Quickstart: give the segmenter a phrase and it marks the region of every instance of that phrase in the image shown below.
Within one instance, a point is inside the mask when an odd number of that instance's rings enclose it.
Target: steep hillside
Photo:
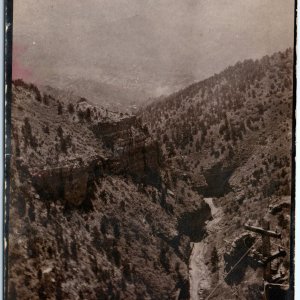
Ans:
[[[177,189],[171,191],[166,185],[159,147],[139,118],[126,114],[113,113],[103,108],[94,106],[84,99],[55,98],[50,95],[41,93],[35,86],[19,80],[13,83],[12,117],[11,195],[9,217],[8,299],[189,299],[188,265],[191,239],[200,239],[205,233],[205,221],[212,217],[210,208],[196,192],[191,190],[184,180],[178,180]],[[188,228],[196,228],[196,236]]]
[[[284,52],[264,57],[260,60],[247,60],[239,63],[208,79],[190,86],[162,100],[154,102],[140,112],[140,116],[149,128],[150,132],[161,144],[166,167],[170,168],[173,178],[183,177],[190,186],[201,195],[213,201],[219,211],[213,224],[208,225],[211,233],[196,248],[194,255],[198,264],[198,276],[205,278],[199,285],[199,291],[191,291],[195,299],[206,297],[218,282],[220,286],[209,299],[233,299],[237,294],[239,299],[255,299],[261,291],[262,274],[257,271],[245,269],[236,274],[243,281],[225,283],[222,279],[226,263],[225,259],[228,246],[246,232],[242,226],[248,220],[261,227],[262,220],[268,218],[272,227],[283,232],[282,246],[289,250],[289,236],[291,168],[292,127],[293,92],[292,88],[293,52],[290,48]],[[204,266],[210,263],[209,257],[214,257],[215,265],[210,270],[211,276],[204,272]],[[274,214],[270,213],[273,206],[286,205],[287,209]],[[284,274],[288,273],[288,255],[284,263]],[[176,180],[169,180],[170,188],[176,189]],[[231,288],[237,284],[239,291],[234,294]],[[272,245],[274,251],[278,248]]]
[[[285,53],[277,53],[270,57],[267,56],[258,61],[248,60],[228,68],[223,72],[204,81],[194,84],[187,88],[176,93],[161,101],[155,102],[141,112],[141,116],[149,128],[150,132],[162,145],[164,156],[169,159],[179,168],[188,172],[204,174],[208,185],[210,181],[217,181],[220,187],[216,190],[219,197],[222,193],[226,186],[222,180],[212,175],[223,173],[228,179],[238,166],[249,164],[252,156],[254,160],[249,171],[244,172],[244,177],[251,177],[254,186],[265,175],[271,176],[274,181],[278,181],[277,189],[279,193],[289,194],[288,187],[290,180],[290,173],[289,169],[291,144],[292,90],[292,50],[288,49]],[[239,182],[233,182],[239,186],[241,177]],[[280,176],[281,172],[285,173]]]

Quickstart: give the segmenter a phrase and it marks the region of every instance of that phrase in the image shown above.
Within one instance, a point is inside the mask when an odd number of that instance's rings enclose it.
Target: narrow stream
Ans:
[[[203,300],[205,299],[201,292],[204,290],[209,290],[211,287],[211,280],[209,276],[210,271],[205,263],[205,254],[209,245],[208,245],[207,237],[202,240],[202,241],[197,243],[193,243],[192,248],[192,252],[190,257],[189,268],[190,294],[190,300]],[[222,213],[221,209],[216,207],[213,202],[213,198],[204,198],[205,202],[210,206],[211,212],[213,219],[208,222],[206,226],[208,233],[217,229],[217,225],[221,219],[221,215]]]

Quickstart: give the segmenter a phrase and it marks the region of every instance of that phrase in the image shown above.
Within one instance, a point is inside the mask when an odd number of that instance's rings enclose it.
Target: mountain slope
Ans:
[[[140,116],[148,127],[150,132],[161,144],[166,165],[171,169],[175,177],[184,177],[190,186],[201,195],[211,200],[220,211],[213,222],[208,224],[209,234],[195,247],[193,261],[198,263],[198,271],[192,266],[192,271],[207,280],[199,283],[199,293],[205,298],[219,281],[219,286],[210,299],[233,299],[232,286],[238,284],[239,299],[257,299],[257,295],[261,293],[262,274],[256,269],[246,264],[242,269],[237,271],[234,277],[241,280],[224,282],[222,279],[223,273],[228,271],[228,247],[246,233],[242,225],[248,220],[260,227],[264,219],[268,219],[272,228],[282,231],[283,238],[280,245],[289,250],[289,223],[290,217],[292,125],[293,91],[292,75],[293,65],[292,49],[288,49],[284,52],[279,52],[256,61],[248,60],[241,62],[206,80],[194,84],[164,99],[154,102],[139,112]],[[289,264],[288,254],[276,271],[282,268],[284,274],[288,274]],[[215,267],[203,274],[203,265],[210,264],[210,253],[215,259]],[[170,180],[170,189],[176,188],[176,180]],[[272,213],[274,207],[284,207],[285,209]],[[191,290],[191,295],[198,295],[198,290]],[[272,251],[276,251],[278,247],[272,244]],[[242,249],[236,257],[244,253]],[[191,282],[195,282],[195,278],[191,278]]]
[[[209,206],[183,181],[179,181],[178,190],[170,191],[165,184],[159,147],[136,116],[114,113],[103,108],[94,106],[85,99],[56,98],[46,93],[42,94],[34,85],[18,80],[13,84],[12,121],[11,195],[9,216],[8,299],[115,299],[189,299],[188,262],[190,250],[190,233],[186,228],[191,225],[198,229],[199,236],[205,234],[205,221],[211,217]],[[189,223],[189,215],[199,218],[193,225]]]
[[[172,95],[161,101],[154,102],[139,113],[143,120],[149,127],[150,132],[162,145],[164,156],[178,164],[178,157],[182,160],[181,164],[188,170],[199,173],[204,173],[214,166],[216,168],[221,165],[230,172],[238,166],[247,162],[251,156],[259,153],[262,157],[256,157],[257,164],[274,163],[279,158],[281,167],[289,167],[289,156],[291,144],[292,88],[292,50],[290,49],[283,53],[277,53],[270,57],[266,56],[258,62],[249,60],[228,68],[221,73],[201,82],[192,85]],[[205,178],[209,181],[209,173]]]

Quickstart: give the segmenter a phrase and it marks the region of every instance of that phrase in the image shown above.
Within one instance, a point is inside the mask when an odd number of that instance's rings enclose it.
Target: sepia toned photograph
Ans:
[[[295,24],[296,2],[290,0],[10,0],[8,6],[12,18],[10,39],[11,77],[6,76],[6,142],[5,255],[4,298],[8,300],[274,300],[294,300],[294,218],[295,196],[294,188],[295,80]]]

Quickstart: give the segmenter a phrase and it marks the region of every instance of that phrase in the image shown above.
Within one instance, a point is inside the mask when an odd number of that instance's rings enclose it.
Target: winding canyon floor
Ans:
[[[200,242],[192,244],[192,251],[190,259],[189,269],[190,287],[190,294],[191,300],[200,300],[205,299],[203,293],[204,290],[210,290],[212,285],[212,278],[206,275],[210,272],[207,265],[206,260],[206,255],[207,249],[210,245],[208,239],[210,239],[210,234],[220,229],[219,222],[221,221],[223,212],[221,208],[215,206],[213,198],[204,198],[205,202],[210,206],[212,216],[212,220],[208,221],[206,227],[209,235]]]

